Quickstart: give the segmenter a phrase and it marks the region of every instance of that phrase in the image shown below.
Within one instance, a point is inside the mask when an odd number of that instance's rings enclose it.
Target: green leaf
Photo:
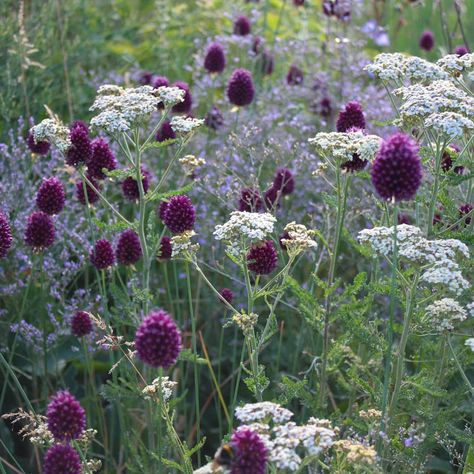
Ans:
[[[193,180],[192,182],[178,189],[169,191],[165,193],[158,193],[152,192],[146,195],[146,201],[151,202],[166,199],[177,195],[186,194],[194,187],[195,183]]]
[[[200,357],[194,354],[189,349],[186,349],[182,350],[179,356],[179,360],[198,364],[203,365],[207,364],[207,363],[206,359]]]

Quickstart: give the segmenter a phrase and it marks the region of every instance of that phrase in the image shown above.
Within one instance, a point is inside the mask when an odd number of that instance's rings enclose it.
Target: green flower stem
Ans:
[[[463,380],[466,384],[470,392],[472,397],[474,397],[474,388],[469,380],[462,367],[452,345],[451,340],[449,334],[447,340],[451,352],[453,356],[454,360]]]
[[[442,156],[445,146],[445,142],[440,146],[440,142],[436,142],[436,153],[434,175],[434,182],[433,184],[429,207],[428,222],[427,233],[428,237],[431,237],[433,233],[433,221],[439,188],[440,174]]]

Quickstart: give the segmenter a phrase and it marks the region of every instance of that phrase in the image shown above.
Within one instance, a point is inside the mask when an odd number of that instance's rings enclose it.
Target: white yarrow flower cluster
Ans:
[[[425,312],[425,318],[430,321],[430,325],[435,327],[440,332],[453,330],[456,323],[461,322],[467,319],[467,311],[455,300],[451,298],[443,298],[426,307]]]
[[[462,72],[467,71],[474,68],[474,53],[469,53],[462,56],[458,56],[457,54],[450,54],[443,57],[438,60],[436,64],[443,70],[450,74],[454,76],[459,76]]]
[[[474,352],[474,338],[469,338],[465,341],[465,345],[468,347]]]
[[[267,422],[271,421],[274,423],[283,423],[289,421],[293,415],[291,411],[282,407],[278,404],[270,402],[258,402],[260,403],[247,404],[241,407],[237,407],[235,410],[235,415],[238,420],[246,424],[256,422]]]
[[[162,86],[157,89],[158,96],[160,100],[164,105],[166,107],[170,107],[175,105],[184,101],[185,95],[185,91],[177,87],[172,87]]]
[[[187,176],[192,176],[195,170],[199,167],[207,163],[206,162],[203,158],[197,158],[196,156],[192,155],[186,155],[178,160],[184,171]]]
[[[374,62],[366,66],[364,69],[370,73],[373,74],[384,81],[392,81],[399,82],[403,80],[405,73],[405,63],[407,56],[401,53],[381,53],[374,58]]]
[[[293,255],[297,255],[306,250],[310,248],[317,248],[317,243],[311,238],[315,235],[315,231],[309,230],[305,226],[301,224],[296,224],[295,222],[291,222],[285,226],[284,230],[288,235],[290,237],[281,239],[281,243],[285,246],[289,254]]]
[[[153,395],[162,396],[164,401],[168,401],[172,396],[175,389],[178,383],[170,380],[168,376],[164,376],[153,379],[152,384],[146,386],[142,391],[142,392],[148,400]]]
[[[174,132],[178,134],[188,134],[193,132],[204,124],[204,120],[202,119],[190,118],[192,117],[174,116],[171,121],[171,126]]]
[[[33,136],[35,143],[42,141],[46,141],[52,144],[59,149],[62,153],[66,153],[71,144],[70,138],[69,129],[65,126],[58,119],[48,118],[42,121],[38,124],[32,127],[30,131]]]
[[[172,254],[171,258],[175,258],[179,256],[186,258],[190,257],[198,251],[200,246],[199,243],[195,243],[191,240],[196,234],[192,229],[176,235],[171,238]]]
[[[435,80],[445,80],[449,79],[449,75],[438,65],[416,56],[409,57],[406,57],[404,64],[404,69],[405,77],[409,79],[412,82],[431,82]]]
[[[474,130],[474,122],[468,118],[456,112],[442,112],[431,114],[425,121],[425,126],[434,130],[436,134],[444,136],[450,140],[454,140],[463,137],[465,134],[470,133]]]

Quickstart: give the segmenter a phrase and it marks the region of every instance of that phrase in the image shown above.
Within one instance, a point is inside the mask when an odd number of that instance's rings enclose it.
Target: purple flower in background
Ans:
[[[81,474],[82,470],[82,466],[80,457],[77,451],[69,445],[55,444],[48,449],[44,458],[42,474]]]
[[[205,118],[205,125],[210,128],[214,130],[219,130],[217,129],[221,128],[224,123],[224,119],[222,114],[220,110],[217,106],[213,105],[211,109],[207,114]]]
[[[10,225],[6,216],[1,210],[0,213],[0,258],[5,258],[8,252],[12,245],[13,239]]]
[[[82,337],[87,335],[91,333],[93,329],[92,321],[89,314],[85,311],[77,311],[73,316],[71,320],[71,332],[74,336],[78,337]]]
[[[87,163],[88,171],[88,176],[100,180],[107,178],[102,169],[110,171],[114,170],[117,165],[114,154],[112,152],[107,142],[101,138],[97,138],[92,141],[92,153],[90,158]]]
[[[282,195],[287,195],[291,194],[294,190],[295,186],[295,182],[293,174],[291,171],[285,168],[279,168],[276,172],[273,182],[273,187],[277,189]]]
[[[53,220],[49,215],[41,211],[37,211],[30,215],[28,218],[27,226],[25,232],[25,240],[26,244],[33,248],[34,251],[41,251],[53,244],[55,237],[55,232]]]
[[[28,135],[27,139],[27,143],[28,147],[32,153],[39,155],[47,155],[50,149],[50,143],[46,141],[41,141],[35,142],[34,138],[31,132],[29,132]]]
[[[353,128],[361,129],[361,130],[365,129],[366,125],[364,114],[361,105],[356,101],[349,101],[345,106],[339,113],[336,126],[338,132],[346,132]]]
[[[116,258],[119,263],[126,266],[134,264],[139,261],[142,255],[142,251],[139,236],[131,229],[127,229],[120,234],[116,250]]]
[[[139,190],[138,183],[136,179],[130,176],[123,181],[121,186],[122,188],[122,192],[126,199],[133,201],[137,201],[140,196]],[[146,194],[149,188],[150,173],[142,167],[141,171],[142,179],[142,184],[144,193]]]
[[[253,244],[247,254],[248,269],[258,275],[265,275],[271,273],[276,268],[278,260],[277,252],[273,243],[270,239],[256,244]]]
[[[194,228],[195,218],[195,209],[190,199],[184,195],[178,195],[170,198],[166,206],[161,213],[161,206],[160,209],[160,217],[162,214],[162,219],[165,224],[173,233],[178,234],[188,230],[192,230]]]
[[[160,242],[160,246],[158,254],[158,260],[161,261],[167,260],[171,259],[172,255],[172,247],[171,238],[168,236],[163,236]]]
[[[293,0],[293,4],[296,6],[303,6],[305,2],[305,0]]]
[[[155,89],[157,89],[160,87],[168,87],[169,85],[169,81],[167,77],[163,76],[157,76],[153,78],[152,84]]]
[[[469,53],[469,52],[468,48],[464,45],[457,45],[454,50],[454,54],[456,54],[460,57],[465,55]]]
[[[231,474],[264,474],[266,470],[268,458],[268,452],[264,442],[257,433],[246,427],[235,430],[230,441],[235,450],[235,455],[231,462]]]
[[[70,135],[71,145],[67,151],[66,158],[67,165],[75,166],[86,163],[91,159],[92,153],[92,143],[89,137],[89,130],[86,124],[81,121],[75,121],[70,128]]]
[[[211,43],[207,49],[205,58],[204,62],[204,66],[207,71],[211,73],[220,73],[224,70],[226,63],[226,59],[223,47],[220,43]]]
[[[399,213],[397,219],[398,225],[407,224],[408,226],[411,222],[410,218],[407,214],[401,213]]]
[[[426,30],[421,34],[421,36],[419,42],[419,47],[424,50],[426,51],[430,51],[433,49],[435,42],[435,37],[432,31]]]
[[[81,179],[75,183],[76,191],[76,196],[80,203],[85,206],[88,201],[90,205],[98,201],[99,196],[94,190],[87,182],[85,184]],[[100,189],[100,183],[95,180],[94,178],[90,177],[89,180],[95,188],[99,191]],[[86,188],[87,198],[87,202],[86,201],[86,195],[84,191],[84,187]]]
[[[332,106],[331,101],[329,97],[323,97],[318,105],[318,112],[322,117],[327,118],[331,116],[332,110]]]
[[[358,154],[354,153],[351,160],[347,160],[347,161],[341,164],[341,169],[345,170],[347,172],[355,172],[360,171],[365,168],[367,164],[367,160],[362,160]]]
[[[248,105],[253,101],[254,95],[254,87],[251,73],[245,69],[236,69],[232,74],[227,85],[227,95],[230,102],[235,105],[240,106],[244,106]]]
[[[104,239],[99,239],[95,244],[94,248],[90,254],[90,260],[93,266],[100,270],[104,270],[110,267],[114,264],[115,259],[112,244],[108,240]]]
[[[262,54],[261,59],[261,69],[262,75],[267,76],[272,74],[274,69],[274,59],[273,55],[269,52],[265,50]]]
[[[156,141],[161,142],[162,142],[176,138],[176,134],[172,128],[170,121],[165,120],[162,124],[159,130],[157,131],[156,136]]]
[[[240,16],[235,20],[233,30],[234,34],[241,36],[245,36],[251,33],[251,27],[249,19],[245,16]]]
[[[187,83],[180,81],[178,81],[173,84],[173,87],[179,88],[185,92],[184,101],[173,106],[172,111],[179,113],[189,113],[191,110],[193,102],[192,96],[189,87]]]
[[[370,19],[362,26],[361,31],[369,38],[374,41],[375,44],[380,47],[386,47],[390,45],[390,40],[386,30],[381,26],[377,22],[375,19]]]
[[[84,432],[86,421],[85,411],[73,395],[69,391],[66,390],[57,392],[51,399],[46,411],[48,429],[53,435],[55,439],[62,441],[68,441],[79,438]]]
[[[60,180],[54,177],[43,179],[36,196],[36,204],[38,209],[50,215],[58,214],[64,208],[65,202],[65,190]]]
[[[471,220],[470,216],[465,218],[463,217],[469,214],[473,210],[473,206],[471,204],[467,203],[462,205],[459,208],[459,214],[460,218],[464,218],[464,222],[466,226],[470,224]]]
[[[221,297],[230,304],[232,303],[234,296],[233,291],[228,288],[223,288],[220,292]]]
[[[279,207],[279,201],[281,197],[281,191],[276,187],[272,185],[271,187],[267,189],[264,195],[264,199],[266,207],[270,210],[274,209],[275,207]]]
[[[287,83],[290,85],[299,85],[303,84],[304,78],[304,74],[302,70],[296,66],[295,65],[291,65],[288,71],[286,78]]]
[[[239,211],[253,212],[257,212],[261,210],[263,206],[262,199],[258,190],[251,188],[245,188],[241,190],[239,199],[238,203],[238,207]]]
[[[153,73],[152,73],[148,71],[143,71],[140,75],[138,80],[141,85],[151,85],[153,77]]]

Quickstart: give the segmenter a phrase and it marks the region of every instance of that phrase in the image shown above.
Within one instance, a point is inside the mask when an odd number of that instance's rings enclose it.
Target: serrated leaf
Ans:
[[[206,359],[200,357],[194,354],[189,349],[185,349],[181,351],[181,352],[178,359],[182,361],[190,362],[195,363],[202,365],[206,365],[207,363]]]
[[[165,193],[158,193],[152,192],[146,195],[146,202],[152,202],[169,198],[173,196],[179,195],[186,194],[194,187],[195,183],[193,180],[192,182],[178,189],[169,191]]]

